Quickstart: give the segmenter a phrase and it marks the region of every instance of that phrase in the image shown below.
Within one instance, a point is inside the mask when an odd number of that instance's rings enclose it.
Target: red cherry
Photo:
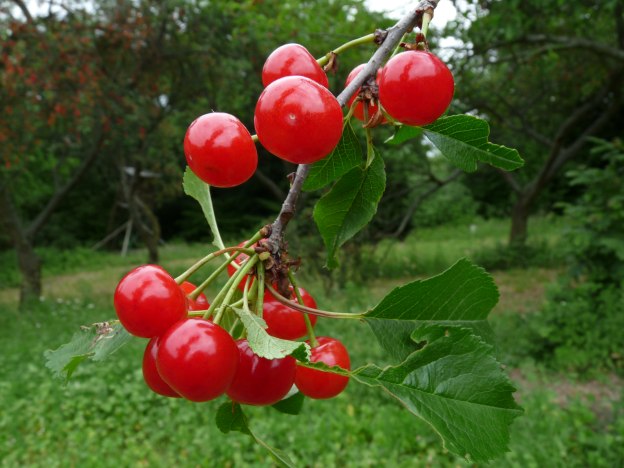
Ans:
[[[287,161],[297,164],[309,164],[321,159],[330,154],[339,141],[342,133],[342,112],[337,100],[326,88],[307,78],[299,76],[291,76],[278,79],[265,88],[260,96],[256,106],[254,119],[255,127],[260,143],[271,153]]]
[[[194,300],[188,297],[189,294],[193,292],[196,288],[194,284],[187,281],[184,281],[180,286],[183,292],[187,299],[188,303],[188,310],[191,311],[207,310],[210,305],[204,293],[202,293]]]
[[[321,67],[307,49],[301,45],[292,43],[280,46],[269,55],[263,67],[262,74],[262,82],[265,87],[280,78],[287,76],[303,76],[308,78],[327,88],[328,86],[328,80],[327,76]]]
[[[383,69],[378,81],[380,103],[393,118],[407,125],[419,126],[429,124],[435,121],[446,111],[452,100],[454,89],[454,82],[452,74],[445,64],[437,57],[429,52],[421,51],[408,51],[397,55],[387,62]]]
[[[235,262],[239,266],[243,264],[249,257],[246,253],[241,253],[234,258],[233,262],[228,264],[227,268],[228,274],[231,278],[238,270],[233,264],[231,264]],[[245,275],[239,283],[237,287],[243,292],[246,281],[249,275]],[[244,241],[238,244],[239,247],[243,247],[248,241]],[[251,248],[252,248],[258,244],[254,244]]]
[[[263,317],[268,326],[267,333],[272,336],[289,340],[295,340],[307,335],[307,329],[304,317],[305,314],[283,304],[277,301],[269,291],[265,289],[263,307]],[[311,308],[317,308],[317,304],[310,294],[304,288],[298,288],[302,297],[304,305]],[[313,327],[317,320],[317,315],[307,314],[310,320]],[[293,290],[290,300],[297,301]]]
[[[211,400],[223,394],[231,384],[237,369],[239,360],[239,354],[238,349],[233,339],[224,329],[210,321],[197,318],[189,318],[174,324],[160,339],[156,359],[156,365],[159,373],[163,380],[180,395],[189,400],[199,402]]]
[[[281,400],[289,391],[294,383],[296,368],[296,360],[289,356],[284,358],[271,360],[257,356],[251,349],[247,340],[237,340],[237,344],[240,355],[238,370],[231,385],[227,391],[227,395],[233,400],[239,403],[251,405],[271,405]]]
[[[295,383],[301,393],[311,398],[320,399],[332,398],[342,392],[348,384],[349,378],[345,376],[308,368],[298,365],[296,370]],[[330,366],[337,366],[350,371],[350,359],[347,350],[341,342],[333,338],[327,337],[317,337],[318,346],[312,348],[310,362],[322,362]]]
[[[239,185],[248,180],[255,172],[257,165],[257,150],[249,132],[237,118],[229,114],[216,112],[199,116],[188,128],[184,140],[184,150],[187,162],[192,171],[201,179],[210,185],[217,187],[231,187]]]
[[[160,335],[176,322],[186,317],[186,299],[183,292],[172,277],[160,266],[152,265],[144,265],[129,272],[119,283],[114,294],[114,304],[119,320],[130,334],[141,337],[148,338]]]
[[[350,83],[360,72],[364,68],[366,64],[360,64],[351,71],[348,76],[345,83],[346,88]],[[361,121],[364,121],[364,104],[361,100],[356,106],[352,115]],[[369,119],[378,112],[378,106],[367,103],[368,115]],[[348,104],[349,109],[358,95],[361,88],[350,98]],[[381,72],[381,68],[377,72],[377,79],[378,81]],[[382,120],[385,121],[385,118]]]
[[[165,396],[177,398],[181,398],[162,378],[158,372],[155,361],[158,348],[158,337],[154,337],[149,341],[145,350],[142,364],[142,368],[144,379],[149,388],[156,393]]]

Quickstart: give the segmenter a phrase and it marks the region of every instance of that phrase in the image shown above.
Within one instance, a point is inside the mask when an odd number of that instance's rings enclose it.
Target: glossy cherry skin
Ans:
[[[288,76],[303,76],[308,78],[327,88],[328,86],[328,79],[326,74],[316,60],[304,46],[294,43],[282,45],[271,53],[265,62],[262,72],[262,82],[265,87],[280,78]]]
[[[408,51],[399,54],[389,60],[382,70],[378,81],[380,102],[383,107],[393,118],[407,125],[418,126],[430,124],[439,118],[447,109],[451,102],[454,91],[454,79],[448,67],[437,57],[429,52],[421,51]]]
[[[326,88],[307,78],[299,76],[291,76],[278,79],[265,88],[260,96],[256,106],[254,120],[256,132],[260,142],[268,151],[284,160],[297,164],[308,164],[319,160],[330,154],[339,141],[342,133],[342,112],[337,100]]]
[[[180,286],[183,292],[187,299],[188,305],[188,310],[191,311],[207,310],[210,305],[205,294],[202,293],[194,300],[187,296],[194,291],[196,287],[192,282],[184,281]]]
[[[345,83],[346,88],[354,78],[359,74],[366,64],[360,64],[351,71],[348,76]],[[356,106],[352,115],[361,121],[364,121],[364,104],[361,100]],[[367,103],[368,115],[369,119],[378,112],[379,106]],[[359,88],[358,91],[352,96],[348,102],[347,106],[350,108],[357,97],[360,90]],[[379,77],[381,72],[381,68],[377,72],[377,80]]]
[[[235,262],[238,266],[242,265],[244,261],[246,261],[249,257],[246,253],[241,253],[234,258],[233,262],[228,264],[227,268],[228,274],[231,278],[238,270],[234,265],[231,264]],[[249,275],[245,275],[241,280],[237,286],[239,290],[243,291],[246,282]],[[244,241],[238,244],[239,247],[243,247],[248,241]],[[255,243],[251,248],[256,245]]]
[[[232,400],[242,404],[255,405],[271,405],[281,400],[290,390],[294,383],[296,368],[296,360],[290,356],[280,359],[271,360],[257,356],[251,349],[247,340],[237,340],[237,344],[240,355],[240,359],[237,372],[232,383],[226,393]]]
[[[237,118],[229,114],[216,112],[200,116],[188,127],[184,140],[184,150],[187,162],[191,170],[201,179],[209,185],[222,188],[237,186],[248,180],[255,172],[257,165],[257,153],[255,145],[249,132]]]
[[[158,337],[154,337],[149,341],[145,350],[142,364],[142,368],[144,379],[149,388],[156,393],[165,396],[177,398],[181,396],[175,392],[162,378],[158,372],[155,361],[158,348]]]
[[[161,377],[173,390],[186,399],[198,402],[209,401],[223,394],[231,384],[237,369],[239,360],[239,354],[237,346],[232,338],[224,329],[210,321],[197,318],[189,318],[173,325],[160,339],[156,359],[156,366]]]
[[[349,378],[345,376],[308,368],[298,365],[295,378],[295,384],[301,393],[311,398],[318,399],[328,399],[336,396],[344,390],[348,384]],[[341,342],[333,338],[327,337],[318,337],[317,340],[319,344],[311,349],[311,362],[323,362],[329,366],[337,366],[350,371],[350,359],[347,350]]]
[[[114,294],[114,304],[119,320],[130,334],[141,337],[148,338],[160,335],[176,322],[186,317],[187,313],[186,307],[187,303],[185,295],[172,277],[162,268],[156,265],[143,265],[129,272],[119,283]]]
[[[307,329],[304,318],[305,314],[289,307],[277,301],[269,291],[265,289],[263,307],[263,317],[268,327],[266,331],[270,335],[279,338],[290,340],[295,340],[307,335]],[[304,288],[298,288],[302,297],[304,305],[311,308],[317,308],[317,304],[311,295]],[[316,323],[317,319],[316,315],[307,314],[313,327]],[[297,303],[297,298],[292,290],[291,300]]]

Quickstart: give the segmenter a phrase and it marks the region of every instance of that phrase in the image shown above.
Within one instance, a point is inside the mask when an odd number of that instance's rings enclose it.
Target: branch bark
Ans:
[[[422,18],[424,11],[433,11],[437,6],[439,0],[419,1],[414,9],[388,30],[385,39],[361,71],[353,80],[337,97],[339,104],[344,107],[348,101],[362,85],[367,78],[375,73],[383,64],[400,42],[404,34],[412,30]],[[283,245],[283,239],[285,228],[294,215],[298,198],[305,180],[310,170],[310,165],[299,165],[287,196],[277,217],[271,226],[271,234],[265,245],[275,256],[279,253]]]

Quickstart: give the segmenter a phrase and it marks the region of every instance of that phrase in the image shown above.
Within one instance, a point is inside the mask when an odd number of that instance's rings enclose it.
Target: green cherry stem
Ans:
[[[388,60],[392,58],[399,53],[402,48],[402,45],[406,40],[409,34],[410,33],[405,33],[397,45],[388,59]]]
[[[329,61],[332,54],[337,55],[353,47],[360,45],[374,42],[376,34],[372,33],[365,36],[355,39],[343,44],[329,53],[322,57],[317,59],[317,63],[321,66],[326,65]]]
[[[367,157],[365,169],[368,168],[374,159],[375,155],[374,147],[373,142],[372,132],[370,127],[366,126],[365,128],[366,140]],[[363,106],[364,121],[368,122],[369,118],[369,114],[367,106]]]
[[[342,313],[311,308],[288,299],[277,292],[272,286],[267,283],[265,286],[277,301],[294,309],[306,313],[323,317],[339,319],[360,319],[364,317],[364,314]]]
[[[237,247],[229,247],[218,250],[209,254],[200,260],[198,261],[182,274],[175,278],[176,283],[180,284],[187,280],[191,276],[203,266],[210,261],[215,258],[228,252],[232,252],[239,251],[244,253],[248,255],[253,255],[255,251],[241,247],[235,246]],[[198,294],[201,293],[201,289]]]
[[[318,346],[318,342],[316,338],[310,318],[307,314],[303,314],[309,340],[311,346],[314,347]],[[289,280],[293,287],[297,300],[300,305],[304,305],[303,299],[300,292],[294,275],[291,270],[288,270],[288,276]]]
[[[243,277],[254,267],[258,260],[258,255],[256,254],[247,260],[247,261],[230,279],[216,297],[208,312],[212,313],[213,311],[217,310],[213,323],[218,324],[222,317],[226,307],[229,303],[230,300],[236,291],[239,283],[241,282]]]
[[[259,262],[257,266],[257,280],[256,278],[257,291],[256,300],[254,309],[257,316],[262,317],[263,313],[264,289],[265,275],[264,262]]]
[[[423,13],[422,23],[421,30],[422,35],[426,38],[428,32],[428,28],[431,21],[433,17],[433,9],[429,9]]]

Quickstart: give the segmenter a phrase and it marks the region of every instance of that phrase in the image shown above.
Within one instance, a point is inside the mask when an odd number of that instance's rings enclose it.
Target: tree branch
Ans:
[[[25,3],[21,0],[13,0],[13,3],[15,3],[24,15],[27,21],[27,22],[31,23],[33,22],[33,18],[28,8]]]
[[[445,179],[440,179],[433,177],[434,184],[426,191],[422,193],[414,199],[408,208],[400,224],[392,235],[392,237],[400,237],[407,227],[415,212],[419,207],[423,201],[448,184],[463,174],[463,171],[456,169],[450,176]]]
[[[606,44],[581,37],[565,36],[555,36],[538,34],[526,36],[511,41],[492,45],[490,48],[495,48],[518,44],[530,43],[535,44],[545,44],[545,50],[549,50],[549,45],[557,49],[585,49],[603,56],[608,56],[617,60],[624,61],[624,50]]]
[[[415,27],[425,11],[435,9],[440,0],[423,0],[418,2],[415,9],[408,14],[387,31],[387,35],[383,42],[362,70],[353,80],[337,97],[339,104],[344,107],[348,101],[362,85],[367,78],[375,73],[383,64],[400,42],[404,34],[410,31]],[[283,237],[285,228],[294,215],[298,198],[305,180],[310,170],[310,165],[299,165],[289,191],[278,215],[272,226],[271,234],[266,245],[273,254],[278,254],[283,244]]]
[[[31,223],[25,231],[25,235],[31,240],[45,224],[51,215],[67,194],[80,180],[96,160],[104,141],[104,134],[99,128],[98,132],[99,134],[91,150],[87,155],[78,168],[64,186],[54,192],[47,204],[43,209]]]

